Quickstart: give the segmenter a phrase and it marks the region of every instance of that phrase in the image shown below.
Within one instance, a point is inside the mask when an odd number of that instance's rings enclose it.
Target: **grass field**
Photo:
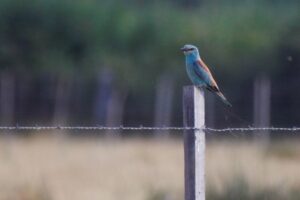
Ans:
[[[153,139],[129,139],[113,141],[96,138],[91,139],[51,136],[39,136],[27,138],[5,137],[0,137],[0,200],[97,200],[178,200],[183,199],[183,158],[182,141],[173,139],[160,141]],[[277,142],[268,147],[263,147],[254,143],[246,142],[215,141],[207,144],[207,164],[206,168],[207,184],[207,199],[300,199],[299,193],[300,183],[300,146],[297,141],[289,142]]]

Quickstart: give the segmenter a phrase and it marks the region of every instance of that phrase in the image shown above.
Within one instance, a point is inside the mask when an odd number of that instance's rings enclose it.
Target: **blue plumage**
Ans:
[[[224,103],[228,106],[232,106],[221,92],[209,69],[206,65],[202,60],[201,58],[197,47],[193,45],[186,45],[180,50],[182,50],[185,56],[187,74],[194,85],[201,87],[205,87],[205,88],[219,96]]]

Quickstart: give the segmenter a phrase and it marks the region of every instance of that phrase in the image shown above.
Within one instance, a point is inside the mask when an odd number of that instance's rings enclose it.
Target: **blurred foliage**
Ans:
[[[70,71],[77,67],[82,66],[90,58],[97,34],[95,30],[93,22],[89,22],[92,16],[88,16],[88,10],[81,4],[76,3],[72,4],[65,1],[37,1],[33,0],[25,1],[14,0],[12,1],[6,1],[2,2],[1,7],[1,52],[0,56],[1,68],[11,70],[32,73],[38,71],[57,72],[62,73]]]
[[[109,68],[113,75],[113,89],[128,91],[128,112],[136,113],[138,109],[142,110],[145,121],[149,122],[149,115],[153,110],[154,98],[157,81],[161,76],[168,74],[175,80],[175,110],[181,114],[179,92],[182,85],[189,84],[184,65],[184,57],[179,49],[188,42],[199,46],[201,56],[212,70],[222,89],[228,98],[239,110],[240,114],[252,119],[249,95],[252,91],[253,81],[257,75],[264,74],[271,76],[272,86],[277,90],[271,94],[275,97],[273,103],[272,120],[295,125],[294,119],[300,119],[297,109],[300,96],[293,95],[298,86],[300,50],[300,3],[296,0],[241,0],[211,0],[169,0],[165,1],[109,0],[26,0],[2,0],[0,6],[0,69],[3,76],[17,77],[16,87],[25,85],[27,79],[40,80],[41,90],[30,91],[28,101],[37,106],[37,93],[44,94],[46,90],[50,90],[55,79],[61,80],[77,81],[84,86],[81,94],[76,93],[78,88],[74,86],[73,98],[82,96],[76,105],[82,107],[85,114],[94,97],[98,88],[99,74]],[[181,122],[181,115],[174,114],[175,121]],[[125,112],[124,118],[129,118]],[[44,110],[45,105],[40,103]],[[80,117],[85,118],[81,112]],[[51,90],[48,96],[52,95]]]
[[[298,57],[300,48],[299,35],[299,4],[295,1],[229,1],[225,4],[221,1],[189,1],[198,5],[190,8],[181,5],[185,1],[167,1],[163,3],[156,1],[143,1],[143,3],[135,1],[101,1],[91,0],[87,1],[51,0],[29,0],[25,2],[20,0],[3,0],[0,6],[0,66],[2,70],[7,70],[31,73],[43,71],[57,73],[66,73],[81,72],[86,75],[90,75],[102,67],[110,67],[117,74],[119,82],[129,87],[142,88],[153,86],[154,80],[164,71],[172,72],[174,76],[185,80],[184,65],[184,59],[179,49],[184,43],[192,43],[200,46],[200,53],[210,66],[218,68],[218,74],[225,74],[228,79],[245,79],[263,71],[268,73],[278,70],[282,65],[278,58],[282,46],[287,46],[293,49]]]

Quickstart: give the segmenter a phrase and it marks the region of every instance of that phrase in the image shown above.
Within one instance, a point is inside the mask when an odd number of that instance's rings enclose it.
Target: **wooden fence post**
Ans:
[[[205,135],[204,131],[200,130],[184,130],[184,158],[185,188],[185,200],[205,200]],[[204,93],[203,89],[192,86],[185,86],[183,92],[183,112],[184,126],[187,127],[203,128],[205,124],[205,114]]]

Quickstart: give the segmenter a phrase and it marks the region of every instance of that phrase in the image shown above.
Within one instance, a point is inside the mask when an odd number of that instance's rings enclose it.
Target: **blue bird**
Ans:
[[[211,92],[215,93],[227,106],[232,107],[232,106],[227,100],[220,90],[209,69],[205,63],[203,62],[201,58],[197,47],[193,45],[187,44],[180,49],[182,50],[185,56],[186,67],[187,73],[190,79],[194,85],[200,87],[204,87]]]

